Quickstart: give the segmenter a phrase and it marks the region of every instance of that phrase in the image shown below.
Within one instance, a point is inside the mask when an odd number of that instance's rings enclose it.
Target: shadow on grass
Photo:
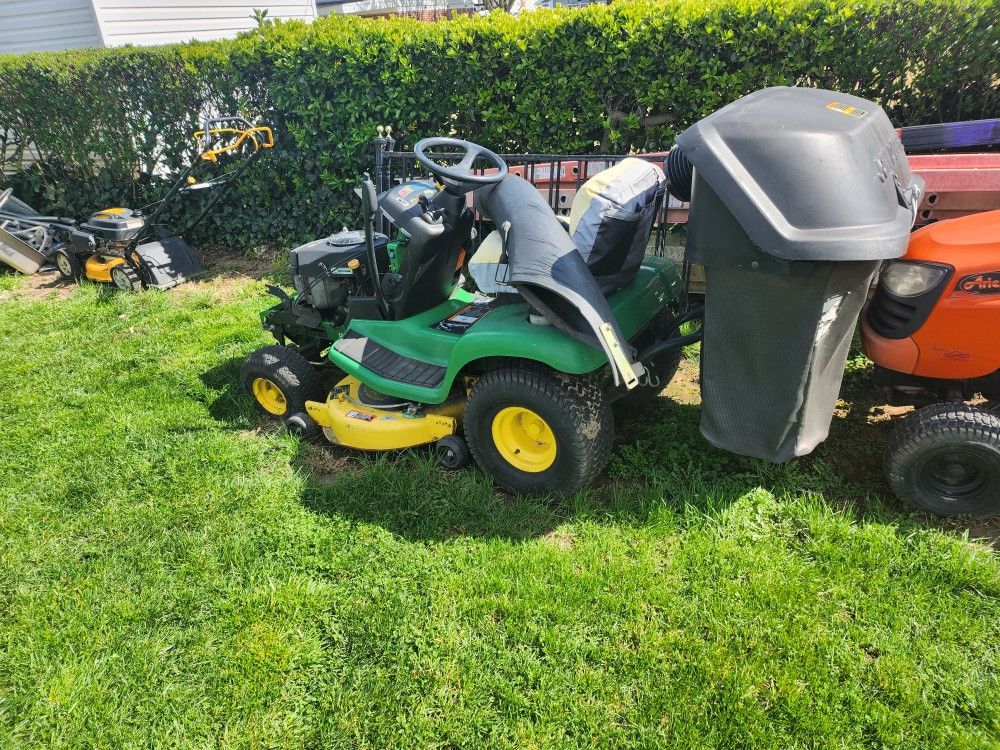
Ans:
[[[474,464],[454,473],[439,468],[429,447],[372,454],[338,447],[320,439],[300,442],[291,463],[304,476],[303,505],[313,512],[378,526],[408,541],[434,542],[466,537],[524,540],[545,536],[565,522],[578,521],[635,525],[654,523],[661,513],[716,515],[748,493],[760,488],[778,497],[805,494],[820,495],[829,506],[859,521],[874,521],[918,529],[933,527],[994,542],[1000,537],[999,522],[935,518],[914,512],[891,497],[880,467],[889,424],[887,419],[870,425],[869,412],[880,400],[872,388],[862,387],[844,396],[851,402],[832,422],[830,437],[812,455],[779,465],[737,456],[712,447],[699,433],[700,407],[661,396],[642,409],[616,413],[616,444],[607,469],[592,486],[564,499],[538,499],[515,496],[498,489]],[[229,358],[202,375],[202,382],[217,395],[208,405],[212,417],[236,430],[279,429],[277,422],[260,414],[238,384],[243,358]]]
[[[208,406],[209,413],[216,420],[238,430],[244,430],[252,427],[264,417],[256,411],[251,399],[242,389],[239,382],[239,376],[244,357],[230,357],[201,375],[200,379],[205,386],[216,394]]]
[[[591,486],[568,498],[530,498],[501,492],[475,465],[457,472],[444,472],[436,464],[429,448],[367,455],[315,443],[302,445],[293,462],[308,478],[301,502],[314,512],[378,526],[408,541],[431,542],[467,537],[521,541],[545,536],[565,522],[590,522],[634,526],[655,523],[662,513],[715,515],[759,486],[777,492],[797,490],[798,470],[741,459],[711,447],[697,434],[698,407],[661,398],[644,412],[620,418],[614,455],[606,472]]]

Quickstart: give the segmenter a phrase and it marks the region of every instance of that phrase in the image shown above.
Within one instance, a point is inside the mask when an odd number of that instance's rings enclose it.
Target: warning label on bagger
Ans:
[[[850,105],[849,105],[834,101],[826,105],[827,109],[834,111],[860,119],[867,114],[866,110]]]
[[[487,303],[471,303],[460,309],[447,318],[439,321],[430,326],[433,329],[459,335],[463,334],[490,311],[492,307]]]

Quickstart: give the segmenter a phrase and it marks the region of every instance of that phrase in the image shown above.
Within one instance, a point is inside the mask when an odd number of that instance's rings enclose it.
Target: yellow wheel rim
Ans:
[[[515,468],[528,473],[537,473],[547,470],[555,461],[557,453],[556,439],[547,422],[528,408],[513,406],[502,409],[494,418],[492,425],[492,434],[495,446],[502,457]]]
[[[272,381],[263,377],[259,377],[254,380],[252,384],[252,392],[256,400],[264,410],[273,415],[280,416],[286,412],[287,408],[287,401],[285,395],[279,386]]]

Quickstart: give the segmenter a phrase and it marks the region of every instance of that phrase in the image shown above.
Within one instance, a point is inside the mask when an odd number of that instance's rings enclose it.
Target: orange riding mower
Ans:
[[[207,120],[194,135],[199,153],[190,166],[174,183],[162,199],[141,209],[115,207],[97,211],[84,222],[53,216],[44,216],[13,196],[10,190],[0,194],[0,260],[25,273],[35,273],[52,264],[64,278],[76,281],[86,279],[113,284],[123,291],[138,291],[145,288],[170,289],[204,270],[200,254],[183,237],[190,234],[210,213],[232,185],[264,151],[275,146],[271,127],[252,124],[238,115]],[[180,232],[171,233],[159,224],[169,208],[185,195],[206,190],[211,191],[211,197],[203,203],[195,216]]]
[[[935,513],[981,515],[1000,512],[1000,360],[1000,211],[990,211],[928,225],[912,234],[906,255],[883,266],[877,288],[862,319],[863,348],[875,364],[875,381],[887,391],[890,403],[919,407],[894,427],[885,456],[887,480],[896,494],[912,504]]]

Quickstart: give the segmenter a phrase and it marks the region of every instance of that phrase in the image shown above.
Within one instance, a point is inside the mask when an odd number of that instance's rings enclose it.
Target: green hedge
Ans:
[[[880,102],[898,125],[1000,116],[1000,0],[675,0],[629,2],[529,13],[516,18],[501,13],[429,24],[405,19],[330,18],[312,24],[280,23],[227,42],[0,57],[0,126],[31,139],[41,153],[38,164],[6,180],[47,210],[78,215],[103,203],[143,204],[162,190],[163,179],[152,175],[157,159],[174,171],[184,162],[200,111],[234,109],[275,122],[279,148],[262,160],[197,239],[209,245],[289,244],[339,227],[353,208],[350,190],[360,171],[371,166],[371,142],[376,124],[390,123],[407,146],[420,136],[453,132],[501,151],[620,152],[669,148],[677,131],[729,101],[763,86],[794,83],[849,91]]]

